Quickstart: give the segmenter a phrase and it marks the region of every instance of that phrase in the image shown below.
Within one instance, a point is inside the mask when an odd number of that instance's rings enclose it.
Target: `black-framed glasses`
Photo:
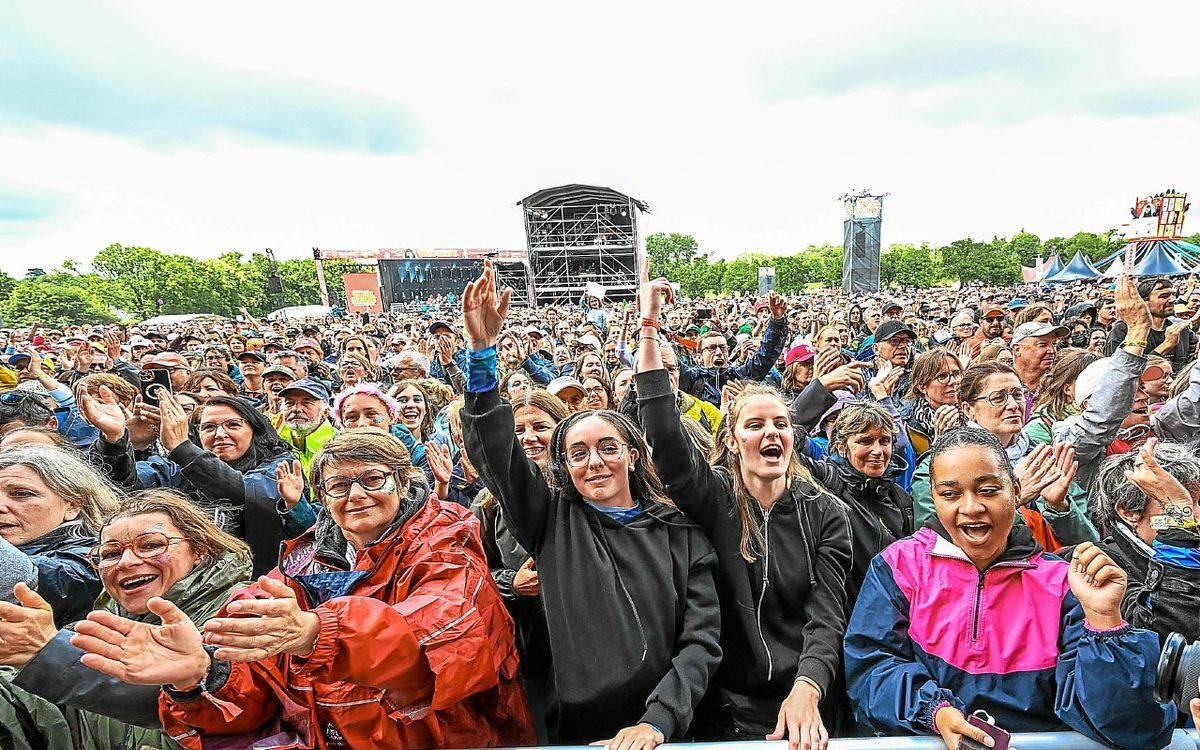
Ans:
[[[944,385],[953,382],[959,382],[962,378],[962,373],[959,371],[950,371],[948,372],[939,372],[934,376],[934,380],[939,383]]]
[[[87,555],[90,562],[98,570],[116,565],[123,557],[125,550],[132,550],[137,557],[143,560],[150,560],[165,553],[169,547],[182,541],[193,541],[186,537],[170,537],[160,532],[146,532],[137,536],[131,541],[126,543],[111,541],[92,548]]]
[[[729,347],[724,344],[715,344],[703,347],[701,351],[706,352],[716,353],[721,352],[729,352]]]
[[[974,401],[986,400],[992,407],[1004,407],[1010,398],[1020,404],[1024,404],[1028,391],[1024,388],[1014,388],[1014,389],[1003,391],[996,391],[990,394],[972,399]]]
[[[208,435],[215,435],[219,428],[224,429],[227,434],[239,431],[247,425],[245,419],[235,418],[219,422],[213,422],[200,424],[198,429],[201,434]]]
[[[394,487],[394,473],[378,470],[369,470],[354,477],[336,476],[327,478],[322,482],[321,487],[323,494],[330,497],[339,498],[347,496],[356,483],[368,492],[391,491]]]

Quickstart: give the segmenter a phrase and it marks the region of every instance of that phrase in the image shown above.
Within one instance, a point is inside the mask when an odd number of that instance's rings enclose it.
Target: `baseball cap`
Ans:
[[[253,358],[260,362],[265,363],[267,362],[267,358],[262,352],[255,350],[247,349],[237,355],[236,359],[240,361],[245,358]]]
[[[599,338],[591,334],[586,334],[577,338],[577,344],[589,346],[598,351],[599,351],[603,348]]]
[[[19,352],[12,355],[7,358],[7,364],[17,366],[22,366],[23,363],[31,361],[31,356],[28,354]]]
[[[1103,376],[1111,370],[1113,366],[1111,357],[1103,357],[1093,362],[1084,369],[1076,379],[1073,398],[1075,406],[1079,408],[1096,392]]]
[[[998,318],[1004,316],[1004,311],[999,304],[988,303],[981,306],[981,318]]]
[[[289,392],[298,391],[306,393],[324,402],[328,402],[330,398],[330,394],[328,388],[320,381],[314,378],[308,377],[294,381],[278,392],[281,397]]]
[[[309,348],[318,352],[322,351],[320,344],[314,339],[307,337],[301,337],[296,340],[293,346],[294,350],[298,351],[305,348]]]
[[[1010,345],[1014,347],[1025,338],[1042,336],[1052,334],[1057,337],[1065,335],[1070,331],[1064,326],[1056,325],[1052,323],[1028,322],[1017,327],[1012,336]]]
[[[904,309],[901,303],[895,300],[890,300],[881,305],[881,312],[886,312],[892,309]]]
[[[134,335],[128,339],[128,345],[130,348],[142,346],[148,347],[153,346],[153,342],[141,335]]]
[[[953,335],[949,330],[943,329],[939,329],[932,334],[932,340],[935,345],[943,345],[950,341],[953,337]]]
[[[554,379],[548,384],[546,389],[551,395],[558,396],[564,391],[573,388],[577,390],[582,394],[586,394],[586,390],[578,379],[568,376],[563,376]]]
[[[453,332],[453,328],[446,322],[442,320],[438,320],[431,323],[427,329],[430,334],[434,334],[439,330],[444,329],[449,332]]]
[[[882,323],[876,328],[875,337],[876,342],[886,341],[898,334],[903,332],[908,334],[915,339],[916,335],[912,328],[903,322],[898,320],[890,320]]]
[[[811,346],[801,343],[788,350],[785,356],[785,365],[789,366],[797,362],[807,362],[813,359],[815,353]]]
[[[974,327],[978,327],[978,324],[970,311],[961,311],[952,318],[949,327],[954,328],[960,325],[964,325],[968,324]]]
[[[293,380],[295,379],[295,372],[290,368],[286,366],[277,364],[266,368],[263,373],[263,377],[265,378],[273,374],[281,374]]]
[[[1015,298],[1010,300],[1007,306],[1007,310],[1016,310],[1024,308],[1028,306],[1028,302],[1024,299],[1020,298]]]

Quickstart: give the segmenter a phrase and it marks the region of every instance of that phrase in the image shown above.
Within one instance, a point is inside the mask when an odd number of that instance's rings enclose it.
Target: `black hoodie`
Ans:
[[[754,562],[747,562],[741,553],[742,523],[737,510],[730,476],[714,471],[686,437],[665,369],[637,374],[639,406],[657,470],[674,502],[707,533],[718,553],[718,585],[721,593],[723,662],[716,677],[713,701],[720,716],[707,717],[712,728],[728,736],[742,734],[760,739],[774,729],[779,709],[799,677],[807,677],[828,694],[840,669],[841,645],[846,625],[845,582],[852,558],[847,514],[839,499],[798,478],[765,514],[755,503],[750,508],[766,542]]]
[[[510,528],[532,556],[538,570],[550,641],[556,690],[555,713],[548,721],[553,744],[580,744],[611,738],[621,729],[644,721],[660,728],[668,740],[685,733],[720,659],[720,612],[714,580],[715,553],[702,531],[674,509],[642,499],[644,512],[623,525],[548,486],[538,466],[527,458],[516,438],[513,411],[494,388],[482,393],[466,393],[463,426],[467,455],[501,505]]]

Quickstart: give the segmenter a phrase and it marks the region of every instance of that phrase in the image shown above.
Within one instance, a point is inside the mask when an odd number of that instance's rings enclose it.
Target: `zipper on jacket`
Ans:
[[[760,593],[756,615],[756,622],[759,634],[768,662],[768,683],[773,677],[773,659],[762,628],[762,606],[769,583],[769,521],[770,513],[774,506],[773,505],[764,512],[763,536],[764,540],[762,586]]]
[[[977,641],[979,638],[980,612],[982,592],[986,570],[978,572],[978,576],[973,613],[972,636],[972,641]]]

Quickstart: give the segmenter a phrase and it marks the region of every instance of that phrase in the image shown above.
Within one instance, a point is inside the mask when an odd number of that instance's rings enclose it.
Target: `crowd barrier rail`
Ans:
[[[1036,733],[1016,733],[1011,735],[1010,746],[1011,750],[1112,750],[1111,748],[1075,732],[1040,732]],[[832,739],[829,743],[829,750],[945,750],[945,746],[940,737],[930,736],[890,736],[882,737]],[[658,750],[787,750],[787,741],[758,741],[754,742],[670,743],[659,746]],[[1175,729],[1171,744],[1164,750],[1200,750],[1200,735],[1193,729]],[[559,746],[552,750],[596,750],[585,746],[575,747]]]

